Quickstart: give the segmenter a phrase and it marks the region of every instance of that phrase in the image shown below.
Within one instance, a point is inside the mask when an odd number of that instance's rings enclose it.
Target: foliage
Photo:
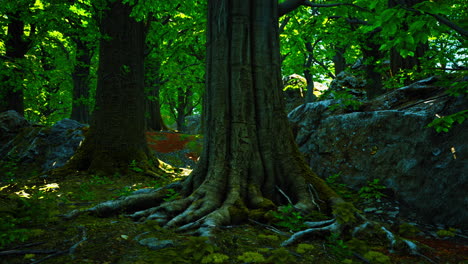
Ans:
[[[360,254],[364,254],[365,252],[369,251],[369,246],[365,241],[357,239],[358,238],[352,238],[352,239],[346,242],[346,245],[349,250],[356,252]]]
[[[340,179],[342,172],[340,172],[329,176],[326,178],[325,179],[326,183],[332,188],[343,198],[351,198],[352,196],[352,194],[349,187],[345,184],[344,183],[340,183]]]
[[[129,169],[137,173],[140,173],[144,171],[143,169],[139,167],[136,160],[132,160],[129,165]]]
[[[271,251],[270,252],[271,254],[266,260],[267,263],[282,264],[296,263],[296,257],[290,253],[287,249],[283,248],[279,248]]]
[[[410,237],[414,237],[416,234],[420,232],[420,231],[415,225],[407,223],[404,223],[399,226],[398,233],[401,236]]]
[[[298,231],[304,228],[305,227],[304,222],[304,218],[301,212],[298,211],[290,204],[287,205],[278,207],[278,211],[276,212],[272,212],[272,214],[278,221],[274,223],[275,225],[286,228],[292,231]]]
[[[341,239],[341,235],[338,233],[333,233],[327,238],[327,242],[326,246],[331,249],[331,250],[335,256],[344,257],[349,256],[352,254],[345,242]]]
[[[370,263],[383,264],[391,264],[390,258],[386,255],[382,253],[375,251],[370,251],[363,255],[364,258],[370,261]]]
[[[335,205],[333,205],[332,210],[333,215],[335,216],[338,223],[343,224],[350,224],[356,222],[356,219],[355,214],[360,211],[355,208],[353,204],[349,202],[343,202]]]
[[[434,128],[438,133],[443,132],[447,132],[451,129],[455,122],[456,123],[462,124],[468,117],[468,110],[464,110],[454,114],[446,116],[438,117],[426,126],[429,127],[434,127]]]
[[[248,251],[246,252],[245,252],[240,256],[237,257],[237,259],[245,263],[245,262],[250,263],[261,263],[266,261],[265,257],[261,254],[257,252]]]
[[[375,179],[371,181],[367,181],[367,184],[361,188],[358,192],[360,198],[364,199],[366,201],[370,201],[380,199],[381,197],[385,197],[385,194],[384,194],[379,191],[387,188],[385,186],[380,184],[380,179]]]
[[[362,102],[358,100],[355,96],[348,92],[349,90],[348,88],[344,88],[344,91],[331,91],[333,98],[337,100],[337,103],[329,106],[329,109],[332,111],[339,109],[347,109],[358,110],[359,108],[362,104]]]
[[[440,237],[454,237],[456,235],[457,229],[453,228],[448,228],[450,229],[444,230],[445,229],[439,230],[435,233]]]
[[[168,190],[167,188],[167,193],[166,193],[165,198],[162,199],[167,202],[172,201],[178,198],[180,194],[178,192],[171,188],[169,188]]]
[[[301,243],[297,245],[296,250],[297,253],[302,254],[312,251],[314,248],[315,250],[315,246],[309,244]]]
[[[12,194],[5,198],[9,200],[10,207],[2,208],[0,219],[0,248],[3,248],[14,242],[23,242],[30,238],[43,232],[39,229],[34,229],[34,226],[45,221],[49,221],[52,216],[58,213],[54,204],[54,197],[50,194],[51,190],[46,189],[42,190],[30,189],[25,189],[16,194]]]

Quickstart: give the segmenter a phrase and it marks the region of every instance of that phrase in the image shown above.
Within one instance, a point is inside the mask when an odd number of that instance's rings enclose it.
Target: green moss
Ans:
[[[232,224],[236,224],[243,223],[247,221],[249,215],[249,211],[242,201],[238,200],[233,206],[231,206],[228,208],[231,219]]]

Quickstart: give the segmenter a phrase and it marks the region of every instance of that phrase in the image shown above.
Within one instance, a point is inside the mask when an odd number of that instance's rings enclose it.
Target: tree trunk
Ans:
[[[249,1],[235,0],[208,0],[207,63],[207,85],[205,95],[203,120],[205,125],[203,153],[197,167],[184,183],[182,193],[187,197],[167,207],[168,211],[180,211],[178,215],[170,218],[167,226],[179,225],[196,221],[196,225],[205,226],[212,226],[235,223],[246,219],[253,210],[270,208],[276,204],[287,204],[289,198],[297,208],[312,209],[324,204],[315,203],[310,188],[315,189],[323,202],[337,196],[322,180],[312,172],[303,159],[294,141],[284,109],[281,81],[277,10],[277,1],[253,0]]]
[[[162,118],[161,113],[161,108],[159,100],[159,91],[160,87],[158,82],[155,81],[151,90],[147,94],[145,99],[146,103],[146,130],[159,131],[166,130],[170,130],[165,124]]]
[[[82,123],[89,123],[89,85],[91,61],[91,49],[87,45],[87,43],[77,39],[75,40],[76,46],[76,64],[74,70],[72,74],[73,84],[73,98],[71,119],[75,120]]]
[[[333,58],[333,61],[335,70],[334,73],[336,77],[339,73],[340,73],[345,70],[346,66],[346,61],[344,55],[346,51],[346,49],[342,47],[335,46],[335,54]]]
[[[14,64],[19,60],[24,58],[28,50],[30,42],[24,35],[24,30],[25,24],[20,18],[20,12],[10,13],[7,15],[10,21],[8,25],[5,47],[6,51],[6,60],[8,60]],[[3,95],[3,101],[0,105],[0,112],[11,110],[17,111],[20,115],[24,115],[24,97],[22,87],[23,78],[21,69],[16,68],[8,74],[11,76],[4,76],[1,81],[5,92]]]
[[[362,50],[364,59],[365,67],[365,71],[367,79],[367,83],[365,88],[367,93],[368,98],[374,98],[384,93],[383,86],[382,75],[379,71],[378,66],[378,62],[382,57],[380,50],[379,52],[380,45],[373,42],[370,35],[367,41],[364,45],[365,45]]]
[[[84,142],[70,162],[69,167],[77,169],[108,174],[127,172],[128,166],[134,159],[140,168],[152,168],[149,162],[150,152],[145,139],[144,68],[144,26],[142,22],[136,22],[130,15],[132,8],[119,1],[109,2],[103,14],[100,26],[101,34],[105,37],[100,40],[100,51],[97,88],[96,95],[96,104],[90,129]]]

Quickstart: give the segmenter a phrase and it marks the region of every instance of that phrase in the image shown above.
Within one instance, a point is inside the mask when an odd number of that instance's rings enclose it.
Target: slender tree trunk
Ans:
[[[86,43],[78,39],[75,40],[76,46],[76,64],[74,70],[72,74],[73,84],[73,98],[71,119],[75,120],[82,123],[89,123],[89,82],[90,78],[91,56],[91,50]]]
[[[152,168],[149,163],[150,153],[146,143],[144,131],[145,127],[144,80],[144,27],[142,22],[136,22],[130,15],[132,8],[119,0],[114,2],[108,2],[108,9],[104,10],[100,27],[101,33],[104,37],[100,42],[100,50],[96,104],[90,129],[84,142],[70,162],[69,167],[81,170],[87,170],[93,172],[102,172],[108,174],[126,172],[130,163],[135,160],[141,168]]]
[[[159,81],[154,81],[152,88],[147,94],[145,99],[146,103],[146,130],[158,131],[165,130],[170,130],[165,124],[161,115],[161,108],[159,100],[160,88]]]
[[[6,14],[10,21],[8,25],[5,47],[6,51],[6,59],[14,63],[18,60],[23,59],[27,52],[29,47],[30,41],[26,40],[26,36],[24,36],[24,30],[25,24],[20,18],[20,12]],[[22,69],[14,69],[13,72],[14,76],[4,76],[1,81],[4,90],[3,101],[0,105],[0,112],[8,110],[16,110],[19,114],[24,115],[24,98],[22,86]]]
[[[382,58],[381,52],[379,51],[380,45],[373,42],[372,38],[368,38],[367,43],[366,41],[365,46],[362,50],[364,59],[365,66],[365,70],[367,77],[366,91],[369,98],[374,98],[384,93],[383,87],[383,83],[382,81],[383,77],[379,70],[377,66],[378,65],[377,61]]]
[[[341,72],[345,70],[346,66],[346,61],[344,55],[346,51],[346,49],[341,47],[335,47],[335,56],[333,57],[333,61],[335,70],[334,73],[336,77],[340,72]]]

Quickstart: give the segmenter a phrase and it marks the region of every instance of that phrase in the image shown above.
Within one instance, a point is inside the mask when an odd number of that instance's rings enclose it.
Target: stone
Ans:
[[[143,246],[145,246],[153,250],[157,250],[169,247],[174,246],[174,242],[171,240],[160,240],[156,238],[152,237],[151,238],[147,238],[139,240],[138,243]]]
[[[0,143],[3,143],[11,137],[11,136],[20,131],[22,128],[31,126],[31,124],[22,116],[15,111],[14,110],[11,110],[0,113]]]
[[[299,106],[288,114],[298,146],[313,170],[323,178],[341,172],[341,179],[349,186],[357,190],[366,184],[367,180],[380,179],[381,183],[391,190],[400,204],[400,214],[408,214],[414,212],[424,221],[430,223],[443,223],[449,226],[468,228],[468,199],[466,195],[468,179],[468,120],[461,124],[456,124],[446,133],[437,133],[434,128],[426,127],[437,115],[444,116],[465,110],[468,103],[467,98],[446,96],[444,88],[433,85],[435,79],[431,78],[389,92],[363,104],[356,112],[330,111],[328,106],[333,105],[333,100],[328,100],[310,103]]]
[[[47,171],[64,165],[75,152],[79,145],[84,139],[84,133],[82,129],[85,125],[70,119],[64,119],[51,126],[53,127],[26,126],[27,123],[22,122],[21,129],[17,129],[0,148],[0,155],[1,159],[6,159],[10,158],[23,163],[32,163],[41,164],[42,171]]]

